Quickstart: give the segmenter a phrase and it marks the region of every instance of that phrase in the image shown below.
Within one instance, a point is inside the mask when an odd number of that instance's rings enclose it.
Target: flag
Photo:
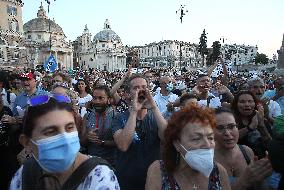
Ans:
[[[58,65],[54,56],[51,54],[50,56],[44,64],[44,67],[45,71],[51,72],[52,73],[58,69]]]

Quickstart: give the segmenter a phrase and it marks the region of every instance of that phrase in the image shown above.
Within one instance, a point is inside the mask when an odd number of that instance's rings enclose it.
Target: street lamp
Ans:
[[[180,6],[179,10],[176,11],[176,15],[179,11],[180,13],[180,18],[179,18],[182,24],[182,22],[183,16],[186,14],[184,13],[189,11],[186,9],[185,10],[186,5],[180,5]]]
[[[182,62],[182,50],[183,42],[180,42],[179,46],[180,44],[180,65],[179,63],[180,67],[180,71],[182,66],[182,64],[181,66]]]

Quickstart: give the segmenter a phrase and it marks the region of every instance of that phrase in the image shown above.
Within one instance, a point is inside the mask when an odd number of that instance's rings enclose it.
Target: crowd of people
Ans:
[[[228,73],[222,60],[220,60],[224,70],[223,74],[217,77],[211,77],[214,67],[209,68],[206,72],[165,69],[146,69],[141,73],[133,73],[130,66],[127,71],[112,72],[91,70],[58,71],[51,73],[31,69],[8,71],[0,71],[0,147],[1,152],[0,189],[22,190],[31,189],[86,189],[159,190],[157,189],[170,190],[189,189],[196,190],[277,190],[284,189],[284,115],[284,77],[263,71],[257,75],[248,75],[244,73]]]

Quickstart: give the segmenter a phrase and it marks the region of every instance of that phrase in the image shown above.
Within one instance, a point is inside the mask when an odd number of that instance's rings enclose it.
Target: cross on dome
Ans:
[[[109,20],[107,18],[104,24],[104,29],[111,29]]]

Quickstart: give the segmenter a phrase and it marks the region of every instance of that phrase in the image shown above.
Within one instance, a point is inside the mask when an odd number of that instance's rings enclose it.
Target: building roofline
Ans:
[[[23,7],[24,5],[23,1],[21,0],[0,0],[3,1],[9,2],[15,5]]]

